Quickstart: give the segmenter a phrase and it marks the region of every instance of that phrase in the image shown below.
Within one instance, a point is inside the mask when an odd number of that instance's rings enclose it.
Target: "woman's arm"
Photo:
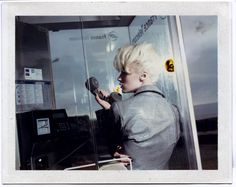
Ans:
[[[111,108],[111,104],[105,100],[104,99],[100,99],[108,96],[108,93],[102,90],[100,90],[98,94],[96,94],[95,98],[98,103],[99,104],[105,109],[107,110]]]

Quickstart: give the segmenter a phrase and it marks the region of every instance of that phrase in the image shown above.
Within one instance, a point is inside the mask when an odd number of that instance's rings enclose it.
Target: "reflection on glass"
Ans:
[[[84,86],[84,82],[86,78],[85,72],[82,43],[81,38],[81,33],[79,29],[73,30],[64,30],[56,32],[49,31],[49,34],[51,53],[54,84],[56,103],[56,108],[66,108],[68,115],[72,116],[75,115],[82,115],[89,114],[88,101],[88,96],[86,88]]]

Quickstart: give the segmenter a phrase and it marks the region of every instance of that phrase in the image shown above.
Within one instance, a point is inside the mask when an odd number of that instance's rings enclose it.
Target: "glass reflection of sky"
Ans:
[[[86,79],[84,63],[83,52],[80,30],[63,30],[65,31],[53,32],[49,32],[50,40],[51,55],[52,61],[57,58],[57,61],[52,64],[54,84],[56,103],[56,108],[66,108],[68,115],[75,115],[79,113],[81,114],[85,114],[89,113],[88,104],[88,98],[87,91],[84,87],[84,80]]]
[[[184,39],[185,51],[188,64],[189,73],[190,79],[194,105],[199,105],[206,104],[217,103],[217,95],[218,91],[217,84],[217,58],[218,54],[217,49],[217,16],[182,16],[181,19],[182,26]]]

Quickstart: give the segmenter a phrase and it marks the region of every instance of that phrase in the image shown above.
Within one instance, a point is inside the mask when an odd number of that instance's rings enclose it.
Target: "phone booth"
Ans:
[[[187,64],[185,58],[181,26],[181,21],[179,16],[154,16],[83,16],[63,17],[64,22],[60,26],[57,22],[49,24],[35,24],[28,26],[30,22],[38,17],[29,17],[19,16],[17,19],[18,28],[17,37],[17,45],[22,44],[21,34],[24,33],[23,37],[30,50],[34,45],[34,54],[41,52],[42,56],[35,60],[35,64],[39,64],[42,60],[43,66],[37,66],[40,75],[40,79],[36,81],[32,80],[24,80],[23,67],[31,68],[22,62],[21,50],[15,53],[20,56],[21,61],[16,69],[19,74],[19,80],[16,80],[16,86],[21,86],[19,90],[23,89],[21,84],[25,87],[29,84],[34,84],[30,87],[32,93],[36,93],[35,89],[41,90],[41,101],[35,101],[39,109],[65,109],[70,123],[71,129],[76,128],[79,136],[81,129],[78,125],[83,124],[84,128],[89,131],[90,135],[85,144],[81,142],[74,146],[77,150],[72,150],[69,156],[74,155],[70,160],[74,163],[68,165],[67,169],[104,169],[104,163],[112,161],[112,159],[108,154],[107,148],[101,135],[102,128],[98,127],[97,114],[95,112],[102,108],[96,102],[94,96],[85,88],[85,81],[91,77],[95,77],[99,82],[99,86],[104,90],[111,92],[118,89],[119,82],[117,80],[118,73],[113,66],[113,60],[118,48],[130,43],[132,44],[144,42],[152,43],[161,58],[159,63],[162,63],[163,70],[157,84],[164,94],[168,101],[177,107],[180,113],[181,129],[181,137],[172,156],[170,163],[170,169],[201,169],[201,162],[194,114],[189,81]],[[46,40],[39,40],[45,42],[40,46],[38,46],[27,42],[32,40],[27,39],[26,33],[32,31],[30,37],[36,38],[32,34],[39,35]],[[35,103],[27,102],[24,108],[21,104],[17,105],[18,112],[26,112],[23,110],[35,108]],[[47,80],[41,78],[45,68],[47,71]],[[81,121],[81,116],[86,116],[90,120]],[[29,52],[25,54],[29,59],[32,52]],[[122,94],[123,98],[129,97],[129,94]],[[41,50],[43,45],[46,52]],[[22,72],[18,71],[22,68]]]

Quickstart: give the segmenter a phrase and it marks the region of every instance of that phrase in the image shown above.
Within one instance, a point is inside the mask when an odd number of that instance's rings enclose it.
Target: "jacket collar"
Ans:
[[[165,98],[164,94],[162,92],[157,86],[153,85],[143,85],[145,86],[141,86],[134,94],[134,96],[144,92],[153,92],[158,94]]]

